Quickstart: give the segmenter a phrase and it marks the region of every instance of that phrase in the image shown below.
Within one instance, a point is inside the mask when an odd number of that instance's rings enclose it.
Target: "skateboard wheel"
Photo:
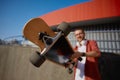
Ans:
[[[59,30],[63,32],[65,37],[70,33],[70,25],[67,24],[69,23],[63,22],[57,27],[58,29]]]
[[[30,57],[30,61],[34,66],[39,67],[43,64],[46,59],[45,56],[39,54],[41,53],[37,52],[35,53]]]
[[[71,74],[73,73],[73,70],[70,68],[68,68],[68,73]]]
[[[56,32],[60,32],[59,31],[57,27],[50,27],[52,31]]]

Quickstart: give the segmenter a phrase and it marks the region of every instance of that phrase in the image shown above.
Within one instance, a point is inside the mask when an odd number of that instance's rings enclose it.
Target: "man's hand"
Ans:
[[[80,58],[79,57],[83,56],[83,53],[81,53],[77,51],[71,56],[72,61],[73,60],[76,58]]]

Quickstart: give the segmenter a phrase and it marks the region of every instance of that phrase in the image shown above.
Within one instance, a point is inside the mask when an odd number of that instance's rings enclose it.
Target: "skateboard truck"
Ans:
[[[73,61],[73,60],[70,59],[65,63],[64,64],[66,67],[69,66],[67,71],[68,71],[69,74],[72,74],[74,66],[78,65],[76,64],[78,63]],[[82,61],[82,58],[80,57],[77,59],[80,61]]]
[[[61,33],[63,32],[59,32],[56,36],[52,37],[48,36],[49,35],[44,35],[42,38],[42,39],[45,44],[46,48],[45,47],[41,53],[42,54],[46,54],[57,41],[63,34]],[[43,35],[43,33],[39,33],[39,37],[41,35]]]
[[[71,74],[73,73],[73,69],[76,64],[76,62],[74,62],[71,60],[70,60],[65,63],[63,64],[67,67],[68,67],[67,71],[70,75]]]
[[[40,32],[39,35],[39,40],[41,40],[48,45],[51,45],[53,41],[53,39],[45,32]]]
[[[46,55],[51,48],[63,34],[61,33],[63,32],[59,32],[55,37],[51,37],[45,33],[41,32],[43,33],[39,33],[39,40],[43,40],[43,41],[45,44],[46,48],[43,49],[42,52],[38,53],[40,52],[35,52],[37,53],[33,55],[30,59],[30,60],[32,63],[33,64],[37,67],[41,67],[39,66],[42,65],[42,62],[43,64],[47,57],[46,56]]]

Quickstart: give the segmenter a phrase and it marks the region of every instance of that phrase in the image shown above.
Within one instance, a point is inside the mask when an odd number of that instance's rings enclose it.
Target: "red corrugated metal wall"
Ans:
[[[62,21],[73,22],[87,20],[95,19],[99,18],[112,17],[116,16],[120,16],[120,0],[92,0],[89,2],[87,2],[79,4],[65,8],[51,12],[42,16],[39,16],[47,22],[47,24],[51,26],[54,25],[61,23]]]

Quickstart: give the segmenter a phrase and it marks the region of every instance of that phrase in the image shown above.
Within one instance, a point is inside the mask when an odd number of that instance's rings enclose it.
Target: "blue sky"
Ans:
[[[53,11],[56,10],[70,6],[84,2],[88,1],[90,0],[0,0],[0,39],[4,39],[8,37],[13,36],[22,35],[22,30],[24,25],[29,19],[43,15]]]

